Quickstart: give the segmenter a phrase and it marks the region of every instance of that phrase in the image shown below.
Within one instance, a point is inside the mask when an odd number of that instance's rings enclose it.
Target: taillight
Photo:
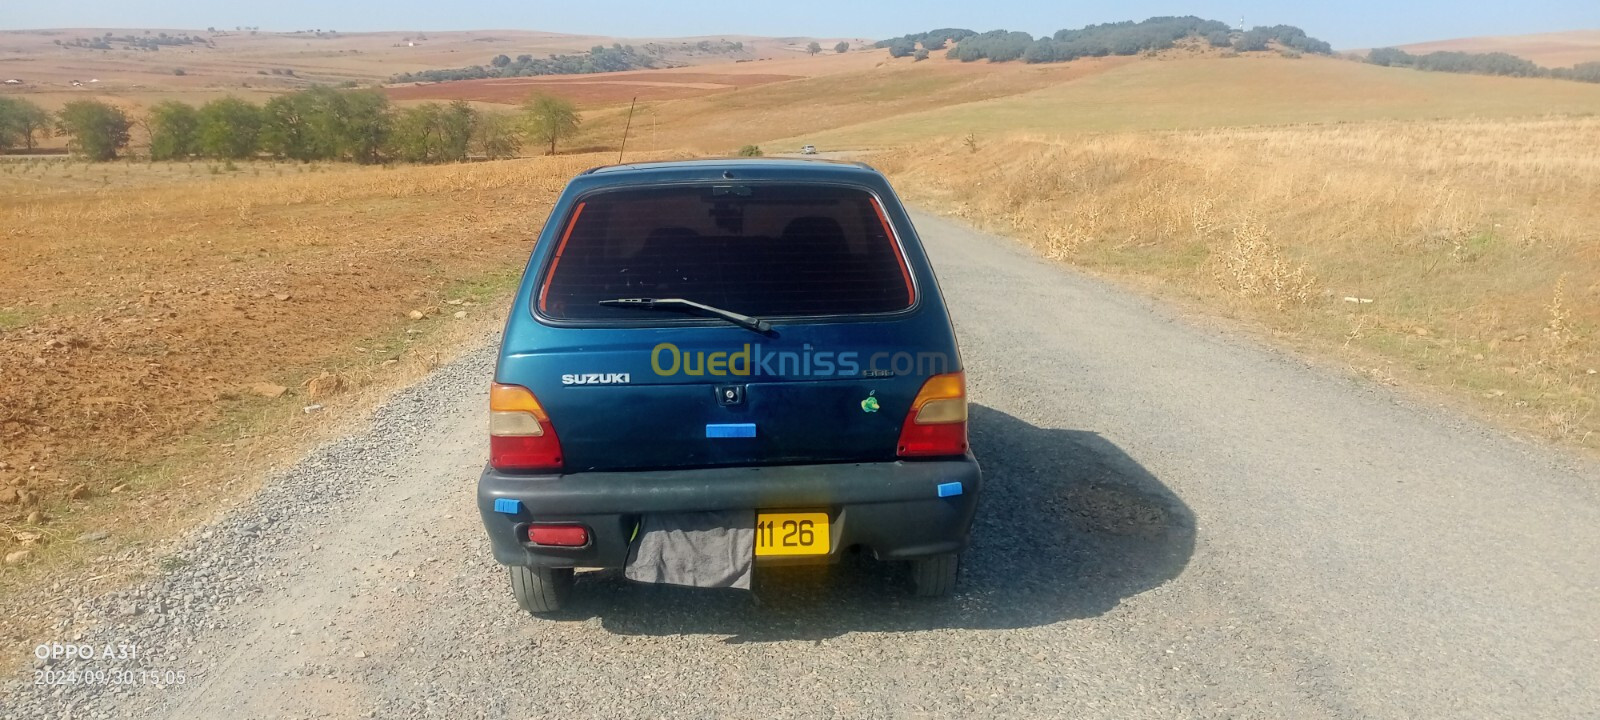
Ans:
[[[587,529],[580,525],[530,525],[528,529],[528,540],[533,543],[539,545],[563,547],[582,547],[588,545],[589,539]]]
[[[960,456],[967,451],[967,405],[963,372],[934,375],[925,382],[915,399],[904,422],[898,445],[897,454],[902,457]]]
[[[496,383],[491,386],[490,407],[490,466],[502,470],[561,470],[563,463],[560,443],[548,416],[534,395],[524,387]]]

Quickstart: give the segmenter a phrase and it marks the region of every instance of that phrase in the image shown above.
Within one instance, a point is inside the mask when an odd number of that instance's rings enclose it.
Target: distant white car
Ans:
[[[816,154],[818,149],[813,145],[806,145],[801,148],[801,154],[808,155]]]

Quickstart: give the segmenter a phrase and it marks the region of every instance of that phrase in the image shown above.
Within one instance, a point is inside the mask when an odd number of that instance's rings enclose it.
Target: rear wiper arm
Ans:
[[[756,332],[767,333],[773,329],[771,323],[762,319],[680,298],[619,298],[598,301],[598,304],[611,307],[622,307],[639,309],[677,311],[698,313],[723,319]]]

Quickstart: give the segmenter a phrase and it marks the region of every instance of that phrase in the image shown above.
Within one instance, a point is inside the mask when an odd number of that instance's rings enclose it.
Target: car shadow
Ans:
[[[958,588],[949,598],[930,600],[911,597],[905,567],[857,555],[830,566],[757,568],[753,591],[709,590],[631,583],[615,572],[580,574],[567,611],[552,619],[570,621],[599,618],[603,629],[623,635],[727,634],[727,642],[826,639],[857,631],[897,632],[939,629],[1015,629],[1096,616],[1115,608],[1121,600],[1159,586],[1182,572],[1193,552],[1195,522],[1190,509],[1165,486],[1112,443],[1092,432],[1041,428],[992,408],[974,404],[970,410],[970,443],[984,470],[985,484]]]

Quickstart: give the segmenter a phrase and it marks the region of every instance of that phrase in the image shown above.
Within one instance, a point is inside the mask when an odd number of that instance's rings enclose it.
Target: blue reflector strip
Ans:
[[[958,496],[963,493],[963,488],[962,483],[958,482],[941,483],[937,487],[937,493],[938,497],[947,497]]]
[[[742,423],[738,424],[706,424],[705,431],[707,438],[751,438],[756,437],[756,425],[752,423]]]
[[[494,504],[494,511],[506,514],[516,514],[520,512],[521,508],[520,501],[514,499],[504,498],[496,498]]]

